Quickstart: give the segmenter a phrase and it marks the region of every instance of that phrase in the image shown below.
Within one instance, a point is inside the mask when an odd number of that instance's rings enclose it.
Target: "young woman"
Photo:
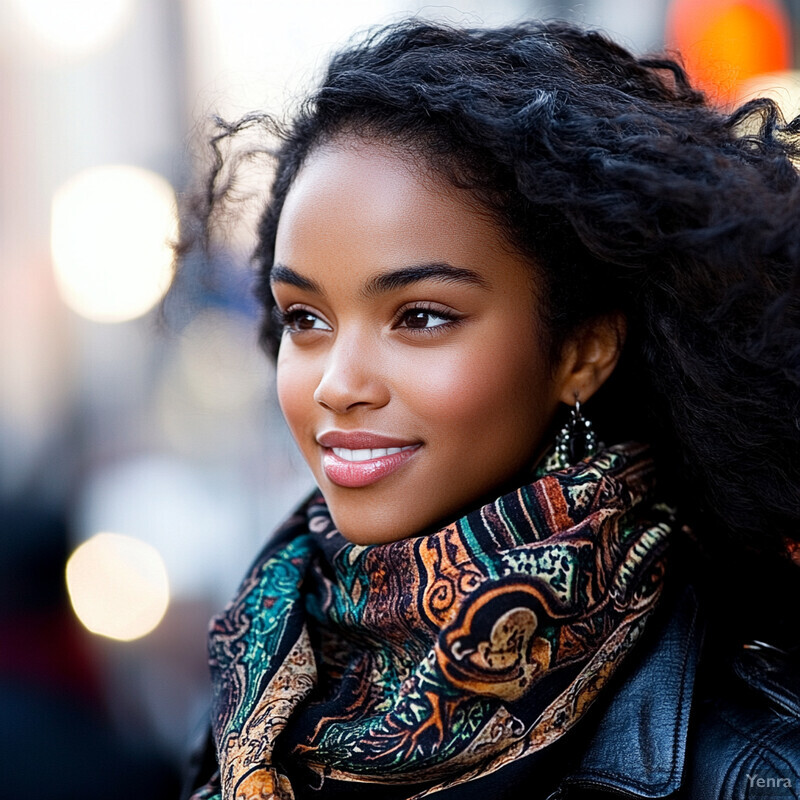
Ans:
[[[674,61],[637,58],[600,35],[559,23],[528,23],[496,30],[462,30],[412,20],[387,27],[334,57],[322,84],[285,129],[258,115],[223,129],[214,146],[254,126],[280,132],[272,194],[259,226],[258,293],[265,310],[262,341],[276,357],[280,406],[318,485],[270,540],[233,601],[212,624],[210,647],[215,694],[210,737],[186,796],[204,798],[740,797],[800,797],[800,702],[796,651],[800,475],[800,194],[798,121],[786,125],[771,101],[755,101],[729,116],[711,107]],[[225,195],[220,160],[208,186],[207,223]]]

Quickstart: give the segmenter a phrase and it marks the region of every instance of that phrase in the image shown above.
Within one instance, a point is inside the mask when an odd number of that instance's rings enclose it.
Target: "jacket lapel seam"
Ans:
[[[648,798],[662,798],[679,789],[681,785],[685,760],[685,741],[688,730],[688,724],[694,681],[694,669],[691,676],[687,676],[687,667],[694,653],[700,646],[697,633],[698,623],[698,605],[693,588],[689,586],[687,591],[692,601],[691,618],[684,638],[681,665],[681,680],[678,694],[677,711],[673,733],[671,739],[669,776],[665,779],[657,783],[652,782],[644,783],[628,773],[591,768],[576,775],[574,779],[568,777],[564,783],[574,786],[593,783],[605,786],[610,789],[627,791],[636,796]]]

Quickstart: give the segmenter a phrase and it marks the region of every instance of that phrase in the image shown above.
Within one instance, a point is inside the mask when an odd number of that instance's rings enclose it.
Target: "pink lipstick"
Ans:
[[[411,442],[395,437],[360,431],[349,432],[337,431],[329,431],[317,436],[317,442],[324,448],[322,460],[323,469],[329,480],[340,486],[351,488],[358,488],[372,484],[394,472],[412,458],[422,445],[418,442]]]

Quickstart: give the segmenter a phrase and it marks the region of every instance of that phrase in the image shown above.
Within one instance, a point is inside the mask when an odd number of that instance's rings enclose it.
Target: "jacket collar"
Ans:
[[[606,708],[577,770],[565,781],[565,785],[596,786],[644,798],[663,798],[679,789],[684,765],[688,724],[696,669],[703,636],[703,627],[694,590],[691,585],[683,584],[665,602],[663,626],[645,641],[634,668]]]

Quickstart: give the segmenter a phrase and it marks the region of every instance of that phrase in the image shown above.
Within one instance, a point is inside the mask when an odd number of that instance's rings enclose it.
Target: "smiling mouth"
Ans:
[[[336,485],[349,488],[358,488],[370,485],[393,473],[408,462],[423,445],[417,444],[408,446],[387,448],[352,449],[336,447],[332,448],[323,448],[322,466],[327,478]]]

